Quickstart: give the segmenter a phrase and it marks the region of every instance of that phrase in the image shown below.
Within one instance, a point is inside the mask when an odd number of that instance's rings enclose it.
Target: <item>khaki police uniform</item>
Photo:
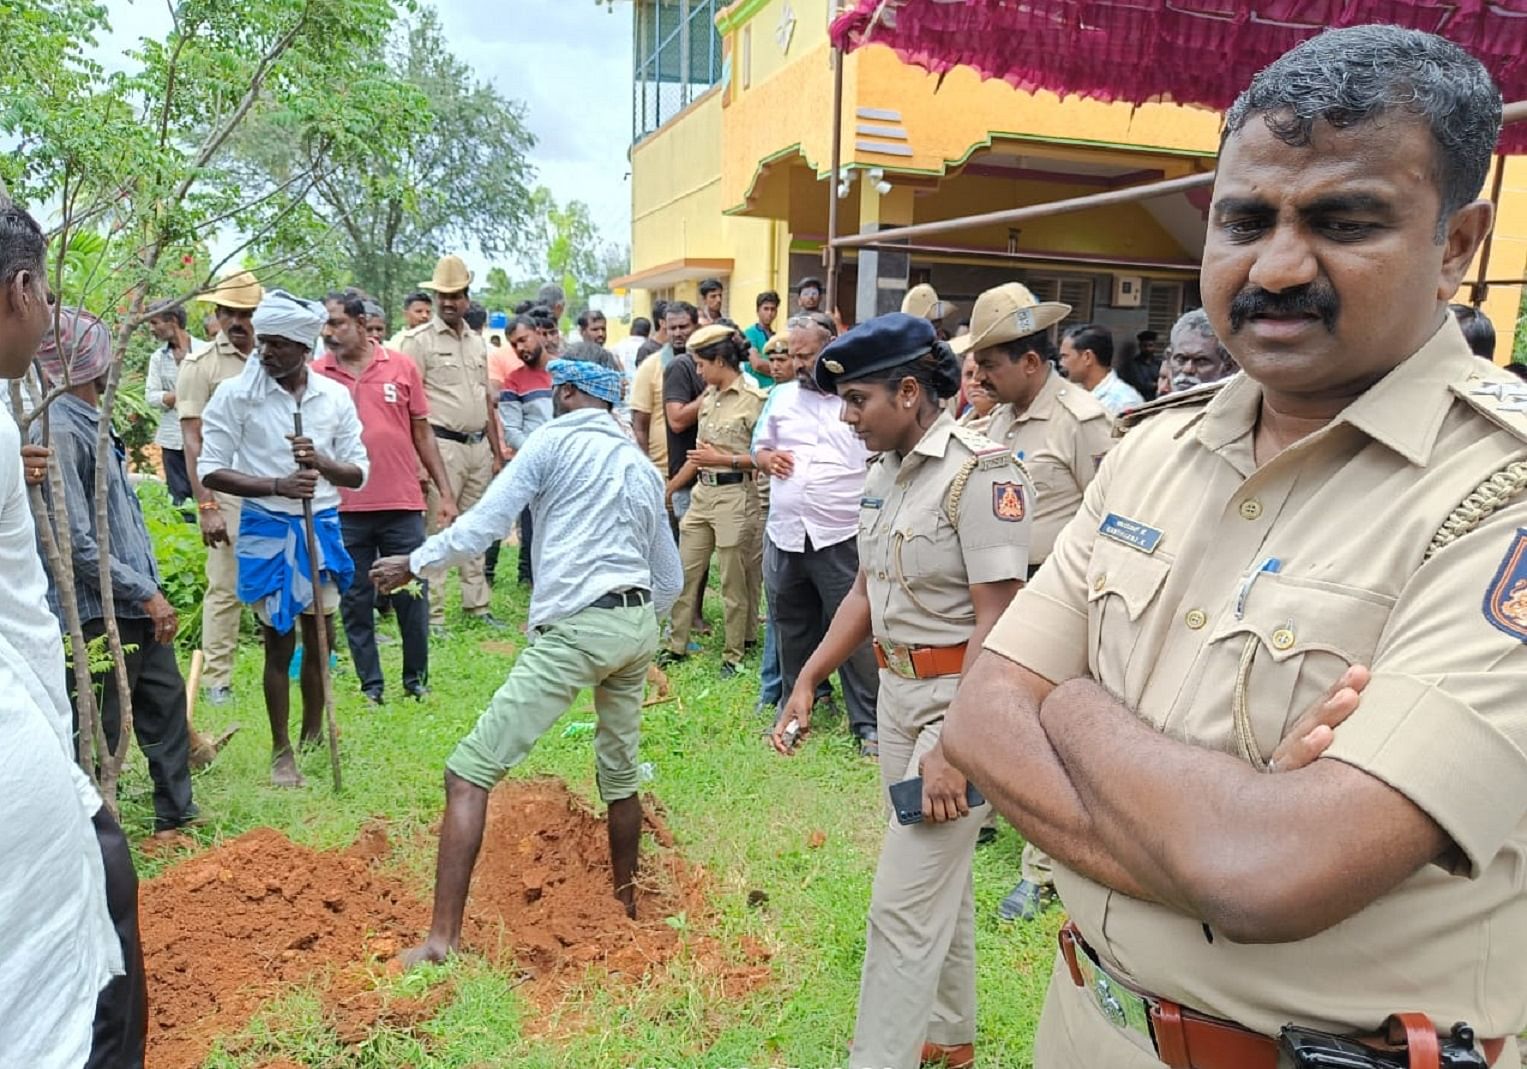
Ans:
[[[1028,467],[1038,498],[1035,513],[1032,565],[1036,567],[1048,557],[1060,532],[1081,506],[1083,493],[1095,475],[1104,454],[1113,446],[1112,423],[1104,408],[1088,390],[1078,387],[1051,369],[1037,396],[1022,415],[1017,415],[1012,404],[1000,404],[991,411],[986,431],[989,437],[1007,446]],[[1021,853],[1020,879],[1045,889],[1054,886],[1050,857],[1033,845],[1026,842]]]
[[[1033,487],[1012,454],[941,413],[915,449],[905,457],[884,453],[871,461],[860,509],[858,552],[865,578],[880,669],[877,714],[883,788],[919,774],[918,762],[939,740],[944,717],[957,689],[963,650],[976,623],[969,592],[971,584],[1023,580],[1027,575]],[[957,1047],[974,1041],[976,1022],[975,952],[971,866],[977,834],[990,807],[984,804],[957,821],[903,826],[890,818],[872,890],[857,1023],[850,1065],[917,1069],[923,1042]],[[936,650],[943,662],[941,674],[917,677],[919,662]]]
[[[487,429],[489,414],[487,406],[488,379],[486,346],[481,336],[463,326],[459,335],[437,317],[405,332],[398,348],[419,366],[442,461],[462,513],[479,500],[493,478],[493,455]],[[469,615],[487,614],[491,596],[481,558],[459,565],[462,610]],[[430,584],[431,624],[444,624],[444,583]],[[438,530],[439,495],[432,485],[428,498],[428,530],[432,534]]]
[[[1033,564],[1040,564],[1048,557],[1060,532],[1080,507],[1084,490],[1093,479],[1105,453],[1113,446],[1112,424],[1104,408],[1088,390],[1073,384],[1051,369],[1036,397],[1024,412],[1018,415],[1011,404],[999,404],[990,413],[985,435],[1012,450],[1028,470],[1039,498],[1034,513]]]
[[[693,489],[691,507],[680,522],[680,553],[685,575],[685,587],[672,612],[671,651],[681,655],[686,652],[697,598],[701,598],[713,548],[717,555],[724,608],[724,662],[740,664],[747,644],[756,640],[761,585],[763,517],[753,472],[703,469]],[[746,457],[750,452],[754,429],[767,396],[746,374],[741,374],[725,389],[708,388],[700,406],[697,439],[730,454]]]
[[[202,608],[202,648],[205,656],[202,684],[209,689],[230,687],[243,607],[237,595],[238,568],[235,547],[240,521],[242,499],[234,495],[213,492],[226,526],[229,542],[207,549],[206,575],[208,584]],[[179,419],[200,419],[218,385],[243,373],[246,359],[220,331],[209,344],[188,354],[181,363],[176,380],[176,408]]]
[[[1046,564],[993,630],[986,646],[1052,681],[1088,675],[1164,733],[1262,767],[1293,722],[1352,664],[1371,666],[1372,680],[1325,756],[1364,770],[1407,796],[1446,830],[1457,847],[1348,919],[1299,942],[1247,945],[1212,937],[1198,920],[1112,891],[1057,863],[1057,888],[1076,926],[1106,968],[1139,989],[1270,1036],[1290,1022],[1333,1032],[1373,1031],[1391,1012],[1424,1011],[1441,1029],[1465,1020],[1486,1038],[1515,1036],[1527,1027],[1527,555],[1527,387],[1471,354],[1451,315],[1428,343],[1319,430],[1257,467],[1252,449],[1262,389],[1246,375],[1147,407],[1098,478]],[[1113,1024],[1061,966],[1052,980],[1037,1038],[1037,1066],[1159,1066],[1141,1029]],[[1496,1064],[1519,1065],[1514,1041]]]

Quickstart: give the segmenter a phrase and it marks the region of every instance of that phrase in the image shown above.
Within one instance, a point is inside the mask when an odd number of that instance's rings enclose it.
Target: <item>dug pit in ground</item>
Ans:
[[[261,1005],[288,990],[311,984],[321,989],[332,1027],[343,1037],[365,1035],[365,1022],[354,1021],[354,1006],[374,1004],[357,996],[374,988],[381,964],[427,929],[429,910],[411,881],[389,866],[385,831],[374,823],[348,852],[316,851],[293,843],[272,829],[258,828],[166,871],[141,887],[141,925],[150,985],[149,1064],[159,1069],[190,1069],[201,1064],[217,1038],[238,1035]],[[671,916],[686,913],[690,929],[707,914],[700,874],[677,857],[662,819],[649,816],[648,829],[664,849],[645,853],[638,893],[638,921],[631,922],[610,892],[610,867],[604,822],[559,780],[540,779],[504,782],[490,797],[487,829],[468,901],[463,947],[526,975],[542,1005],[558,998],[592,966],[603,966],[614,978],[638,978],[672,958],[682,948],[681,934],[665,922]],[[377,1000],[377,1018],[427,1020],[437,1006],[402,1007]]]

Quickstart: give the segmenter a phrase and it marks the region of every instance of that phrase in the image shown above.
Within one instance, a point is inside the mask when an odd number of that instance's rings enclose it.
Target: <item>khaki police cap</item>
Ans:
[[[253,274],[247,271],[243,271],[228,275],[221,279],[215,288],[204,296],[205,300],[218,307],[245,310],[251,310],[257,307],[263,299],[264,291]]]
[[[784,354],[788,353],[788,337],[783,333],[777,333],[769,338],[763,347],[762,353],[767,356],[776,353]]]
[[[432,278],[419,284],[421,289],[447,293],[454,293],[467,290],[473,279],[473,275],[459,256],[447,255],[440,258],[436,264]]]
[[[692,333],[687,341],[687,348],[690,352],[716,344],[721,341],[731,339],[736,332],[733,328],[724,324],[711,324],[700,328]]]
[[[900,309],[904,313],[937,322],[942,320],[953,311],[953,305],[940,299],[936,291],[931,285],[924,283],[913,287],[906,293]]]
[[[1025,285],[1013,282],[985,291],[977,298],[972,311],[969,333],[951,340],[950,346],[957,355],[1005,343],[1037,333],[1062,320],[1072,311],[1071,306],[1057,302],[1039,302]]]

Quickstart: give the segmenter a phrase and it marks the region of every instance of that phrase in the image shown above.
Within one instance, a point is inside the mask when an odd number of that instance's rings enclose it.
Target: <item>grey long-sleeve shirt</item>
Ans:
[[[649,589],[658,615],[666,615],[683,587],[682,566],[667,522],[663,484],[654,467],[607,410],[585,409],[567,413],[530,433],[512,462],[495,478],[480,501],[446,529],[431,538],[409,556],[414,575],[439,580],[450,565],[480,555],[509,528],[527,505],[531,508],[536,535],[532,549],[535,578],[529,617],[531,627],[540,627],[579,612],[607,593],[630,588]]]

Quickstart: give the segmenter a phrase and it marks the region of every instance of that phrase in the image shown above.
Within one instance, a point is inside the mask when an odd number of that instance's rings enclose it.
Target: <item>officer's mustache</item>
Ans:
[[[1294,289],[1274,293],[1260,288],[1244,290],[1233,298],[1229,312],[1232,333],[1238,332],[1248,319],[1261,316],[1284,318],[1300,316],[1314,316],[1319,318],[1329,333],[1333,331],[1339,311],[1339,298],[1329,283],[1313,282]]]

